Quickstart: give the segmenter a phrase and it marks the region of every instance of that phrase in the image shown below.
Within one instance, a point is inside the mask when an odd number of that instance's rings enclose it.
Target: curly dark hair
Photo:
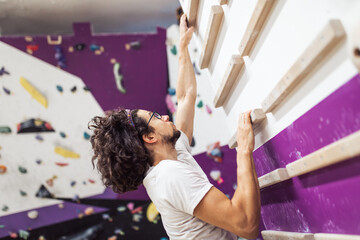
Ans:
[[[125,193],[125,192],[138,189],[138,186],[142,183],[149,166],[153,165],[152,153],[145,147],[142,137],[144,134],[148,134],[155,131],[152,127],[148,126],[145,120],[137,115],[138,109],[130,111],[135,127],[129,123],[125,109],[117,109],[105,112],[105,116],[96,116],[88,123],[88,128],[95,131],[90,140],[94,153],[92,160],[93,167],[95,168],[94,160],[98,160],[96,166],[101,175],[103,184],[107,187],[111,187],[114,192],[119,193]]]

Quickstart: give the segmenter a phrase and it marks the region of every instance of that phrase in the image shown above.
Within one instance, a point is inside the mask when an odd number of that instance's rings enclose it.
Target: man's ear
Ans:
[[[151,143],[156,143],[158,140],[155,134],[154,133],[150,133],[148,134],[144,134],[142,137],[144,142],[146,143],[153,144]]]

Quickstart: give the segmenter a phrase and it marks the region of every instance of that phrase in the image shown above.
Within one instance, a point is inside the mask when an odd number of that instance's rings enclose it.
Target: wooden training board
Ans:
[[[280,168],[273,171],[258,178],[259,184],[260,189],[264,188],[289,179],[290,178],[287,172],[286,168]]]
[[[338,20],[330,20],[324,28],[292,66],[285,75],[265,99],[262,104],[262,108],[266,113],[270,112],[280,104],[289,94],[304,77],[308,75],[310,71],[316,67],[329,53],[335,46],[338,43],[345,37],[345,31],[340,21]]]
[[[252,121],[253,127],[256,127],[260,122],[266,118],[266,116],[264,112],[261,108],[257,108],[259,109],[253,109],[250,116]],[[229,141],[228,146],[229,144],[229,148],[233,149],[233,148],[237,147],[237,138],[236,140],[237,134],[237,130],[234,135],[233,135]]]
[[[358,235],[354,235],[336,234],[318,233],[316,234],[314,234],[314,239],[317,240],[360,240],[360,236]]]
[[[211,6],[210,16],[204,38],[203,45],[202,53],[201,54],[199,63],[200,69],[203,69],[208,67],[212,56],[218,34],[223,17],[224,13],[222,7],[218,5],[213,5],[215,6]]]
[[[292,232],[274,231],[270,230],[266,230],[261,232],[262,236],[264,240],[314,240],[314,234],[310,233],[304,233]]]
[[[287,165],[286,168],[288,172],[290,177],[294,177],[334,164],[351,158],[360,155],[360,130],[338,141],[324,147],[306,156]]]
[[[239,54],[234,55],[241,59],[245,56],[248,56],[253,48],[258,37],[266,21],[271,10],[275,4],[275,0],[258,0],[242,39],[239,48]],[[219,87],[215,97],[214,102],[215,107],[219,107],[223,105],[227,97],[229,91],[234,84],[243,66],[243,62],[241,65],[240,62],[236,68],[231,64],[231,59],[229,65],[228,65],[221,83]],[[228,74],[231,72],[233,74]]]

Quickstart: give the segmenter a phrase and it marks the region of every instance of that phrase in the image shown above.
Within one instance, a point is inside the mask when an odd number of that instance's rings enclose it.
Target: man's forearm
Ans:
[[[240,208],[244,212],[239,214],[245,214],[247,222],[250,226],[255,226],[259,223],[260,209],[260,191],[256,173],[253,162],[252,153],[238,149],[237,158],[237,183],[238,185],[234,195],[231,201]]]
[[[182,99],[186,96],[194,97],[192,98],[196,99],[197,90],[196,88],[196,84],[195,73],[191,61],[188,49],[188,47],[180,47],[179,52],[179,69],[177,85],[176,90],[177,98],[178,100]]]

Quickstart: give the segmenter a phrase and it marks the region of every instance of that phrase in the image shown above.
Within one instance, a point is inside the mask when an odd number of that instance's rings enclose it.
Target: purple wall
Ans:
[[[141,108],[149,110],[155,110],[164,115],[167,111],[164,99],[167,92],[168,80],[166,49],[166,30],[161,28],[157,28],[157,33],[151,34],[131,34],[91,35],[91,25],[88,23],[76,23],[73,25],[74,31],[74,36],[63,36],[61,47],[65,57],[67,66],[64,70],[81,78],[84,82],[91,90],[95,98],[103,109],[107,110],[123,106],[129,108]],[[33,42],[26,42],[24,37],[2,36],[0,40],[26,53],[26,45],[38,45],[38,50],[33,52],[33,56],[56,66],[57,62],[54,56],[55,53],[54,46],[48,44],[46,36],[33,36]],[[124,86],[127,91],[124,95],[117,90],[113,74],[113,66],[109,61],[114,57],[121,65],[121,72],[124,77]],[[133,41],[139,41],[143,44],[140,50],[125,50],[125,44]],[[68,48],[79,43],[86,43],[86,48],[82,51],[68,52]],[[97,55],[89,49],[91,44],[95,44],[104,47],[104,51],[101,55]],[[51,38],[55,40],[57,36]]]
[[[262,207],[261,212],[265,228],[269,230],[276,230],[300,232],[314,232],[356,234],[360,235],[360,210],[359,206],[360,200],[360,156],[347,161],[312,172],[266,188],[261,191]],[[258,175],[261,176],[278,168],[284,167],[288,164],[344,137],[360,129],[360,76],[356,75],[349,81],[322,101],[277,135],[254,152],[254,159]]]

